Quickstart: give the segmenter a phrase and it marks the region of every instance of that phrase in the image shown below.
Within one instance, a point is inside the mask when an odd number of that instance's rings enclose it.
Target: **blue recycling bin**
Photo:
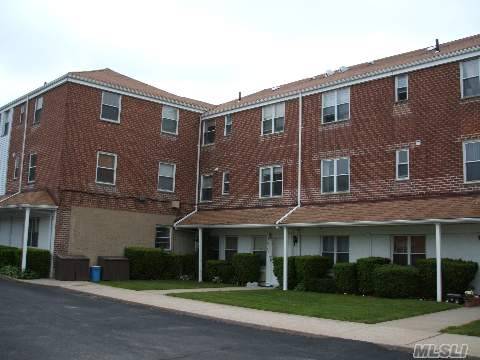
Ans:
[[[90,281],[93,282],[99,282],[101,279],[101,273],[102,267],[100,266],[91,266],[90,269]]]

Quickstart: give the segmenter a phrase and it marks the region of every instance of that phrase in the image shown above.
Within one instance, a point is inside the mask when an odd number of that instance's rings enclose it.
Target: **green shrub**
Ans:
[[[376,267],[390,263],[390,260],[386,258],[376,257],[368,257],[366,258],[362,258],[357,260],[357,275],[358,291],[362,294],[369,295],[374,293],[374,282],[373,273]]]
[[[295,266],[295,257],[288,257],[288,289],[294,289],[297,285],[296,281]],[[283,257],[274,257],[273,261],[274,273],[279,283],[279,287],[283,287]]]
[[[459,259],[457,260],[445,258],[442,261],[442,294],[453,293],[462,294],[469,289],[472,281],[473,281],[478,270],[478,263],[471,261],[466,261]],[[421,296],[428,298],[436,298],[436,259],[433,258],[417,260],[416,266],[419,270],[421,286]]]
[[[260,260],[258,256],[254,254],[246,253],[238,253],[233,256],[232,262],[234,270],[235,276],[236,281],[240,284],[245,284],[248,282],[255,282],[259,280],[260,274]]]
[[[332,261],[329,257],[325,257],[316,255],[309,255],[305,256],[299,256],[295,257],[295,264],[296,284],[303,283],[309,279],[313,279],[324,278],[327,274],[328,270],[332,267]]]
[[[233,264],[224,260],[208,260],[206,268],[207,280],[210,281],[214,280],[216,278],[220,279],[220,282],[224,283],[231,284],[235,282],[235,274]]]
[[[336,287],[338,292],[344,293],[353,294],[357,292],[357,272],[355,263],[338,263],[333,266],[333,271],[335,282]]]
[[[410,298],[418,296],[420,283],[419,278],[419,273],[418,269],[412,266],[403,266],[391,264],[386,265],[381,265],[376,267],[373,274],[374,278],[374,294],[377,296],[391,298]]]
[[[51,256],[49,251],[47,250],[35,248],[28,248],[27,255],[27,270],[35,272],[37,277],[49,277]],[[8,266],[13,266],[20,268],[21,264],[22,254],[22,249],[19,248],[2,246],[0,249],[0,267]]]
[[[304,285],[306,291],[318,292],[323,293],[334,293],[337,291],[335,283],[335,280],[332,278],[316,278],[306,277],[305,280]]]
[[[22,272],[19,268],[20,267],[9,265],[7,265],[0,268],[0,274],[3,275],[13,278],[22,279],[37,279],[41,277],[34,271],[28,269]]]
[[[176,279],[183,275],[187,275],[192,278],[195,274],[195,255],[180,255],[168,253],[161,249],[134,247],[127,247],[124,253],[129,260],[130,270],[130,278],[137,280],[153,280]]]

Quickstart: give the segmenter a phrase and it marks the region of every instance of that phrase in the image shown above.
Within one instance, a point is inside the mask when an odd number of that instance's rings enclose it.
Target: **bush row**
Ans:
[[[293,256],[288,258],[288,288],[293,289],[297,288],[309,291],[314,291],[320,286],[317,285],[324,282],[317,280],[324,280],[332,266],[332,261],[329,257],[325,257],[316,255],[308,255],[306,256]],[[283,257],[276,257],[273,259],[274,273],[280,285],[283,283]]]
[[[49,277],[51,256],[48,250],[33,248],[28,248],[27,255],[27,270],[31,271],[37,274],[39,277],[44,278]],[[22,249],[14,247],[0,246],[0,268],[6,266],[12,266],[20,268],[21,264],[22,254]]]
[[[207,263],[206,270],[207,280],[225,283],[238,284],[244,285],[249,282],[258,282],[260,275],[260,268],[261,266],[259,257],[257,255],[248,253],[240,253],[233,256],[232,263],[224,260],[208,260]]]

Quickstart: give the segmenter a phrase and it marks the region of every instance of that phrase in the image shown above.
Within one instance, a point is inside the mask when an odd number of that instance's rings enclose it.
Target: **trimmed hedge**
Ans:
[[[245,253],[238,253],[233,256],[232,263],[234,270],[235,275],[235,279],[239,284],[243,285],[249,282],[258,282],[260,275],[260,261],[259,257],[255,254]]]
[[[312,278],[308,277],[305,279],[304,286],[306,291],[318,292],[323,293],[335,293],[337,290],[335,283],[335,280],[332,278]]]
[[[365,258],[357,259],[357,268],[358,290],[360,294],[370,295],[374,293],[374,276],[373,274],[376,267],[390,263],[390,259],[378,257],[369,257]]]
[[[442,289],[443,294],[452,293],[462,294],[469,289],[472,281],[473,281],[478,270],[478,263],[471,261],[466,261],[459,259],[454,259],[444,258],[442,261]],[[436,259],[433,258],[417,260],[416,266],[419,271],[421,286],[421,295],[426,298],[435,298],[436,294]]]
[[[296,281],[295,266],[295,257],[288,257],[288,289],[294,289],[297,285]],[[280,287],[284,286],[283,285],[283,257],[274,257],[273,262],[274,273],[277,278]]]
[[[410,298],[418,296],[419,290],[419,272],[417,268],[410,266],[405,266],[390,264],[377,266],[373,272],[374,294],[377,296],[391,298]]]
[[[333,266],[333,271],[335,282],[336,287],[338,292],[344,293],[353,294],[357,292],[357,268],[356,263],[338,263]]]
[[[309,255],[305,256],[295,256],[295,265],[296,281],[297,285],[305,282],[311,279],[315,279],[324,278],[327,274],[328,270],[333,266],[332,261],[329,257],[325,257],[316,255]]]
[[[35,272],[39,277],[45,278],[49,277],[50,269],[51,256],[49,251],[47,250],[35,248],[28,248],[27,255],[27,270]],[[14,247],[10,247],[2,246],[0,249],[0,268],[6,266],[14,266],[20,269],[21,263],[22,253],[22,249]]]
[[[124,253],[129,260],[130,268],[130,278],[137,280],[152,280],[177,279],[182,275],[187,275],[193,277],[195,274],[195,255],[180,255],[167,253],[161,249],[136,247],[127,247]]]
[[[208,260],[206,267],[207,280],[211,282],[214,278],[218,277],[222,283],[233,284],[235,281],[235,274],[233,264],[224,260]]]

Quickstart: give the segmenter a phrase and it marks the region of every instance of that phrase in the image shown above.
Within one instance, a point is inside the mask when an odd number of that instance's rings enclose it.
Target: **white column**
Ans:
[[[27,258],[28,232],[29,229],[30,211],[31,210],[28,206],[25,210],[24,228],[23,233],[23,246],[22,257],[21,270],[25,272],[27,262]]]
[[[203,229],[199,227],[198,232],[198,282],[202,282],[203,280],[203,261],[202,263],[203,255]]]
[[[283,289],[284,291],[288,290],[288,253],[287,249],[288,241],[288,231],[286,226],[284,227],[283,228]]]
[[[437,302],[441,302],[442,300],[442,280],[441,257],[441,226],[440,222],[435,224],[436,252],[436,270],[437,298]]]
[[[57,210],[55,210],[51,216],[50,227],[50,250],[51,254],[50,273],[50,278],[54,278],[54,244],[55,238],[56,224]]]

